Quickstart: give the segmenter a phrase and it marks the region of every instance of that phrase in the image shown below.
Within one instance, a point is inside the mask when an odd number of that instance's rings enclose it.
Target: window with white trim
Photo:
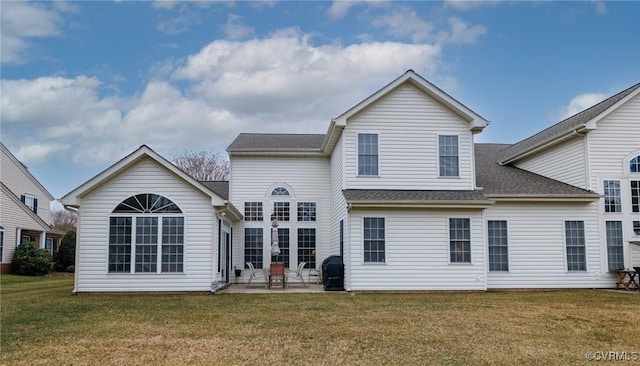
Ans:
[[[604,194],[604,198],[605,212],[616,213],[622,211],[621,201],[620,180],[604,180],[603,184]]]
[[[112,215],[109,219],[109,243],[108,272],[113,273],[179,273],[184,271],[184,218],[181,211],[177,205],[167,198],[156,194],[145,193],[132,196],[123,201],[113,210]]]
[[[365,217],[363,221],[364,255],[364,263],[384,263],[386,259],[385,256],[386,252],[385,245],[385,218],[371,217]]]
[[[297,215],[297,220],[300,222],[316,221],[316,202],[298,202],[297,207],[298,208]]]
[[[35,196],[28,194],[24,193],[26,194],[21,195],[21,201],[33,212],[37,214],[38,200]]]
[[[630,172],[633,173],[640,173],[640,155],[637,156],[630,160],[629,164]]]
[[[584,221],[565,221],[565,237],[567,260],[567,267],[568,271],[586,271],[586,255],[585,240]]]
[[[633,180],[630,182],[631,192],[631,202],[632,212],[636,213],[640,212],[640,180]]]
[[[244,217],[245,221],[263,221],[263,202],[245,202]]]
[[[279,221],[289,221],[290,219],[290,203],[288,202],[273,202],[273,209],[272,220],[275,219]]]
[[[451,263],[471,263],[471,246],[470,223],[470,218],[449,218],[450,260]]]
[[[244,246],[245,244],[244,253],[245,260],[243,261],[253,263],[254,268],[259,269],[263,268],[263,228],[244,228]],[[249,267],[245,263],[245,268]]]
[[[272,191],[271,195],[274,196],[289,196],[290,194],[288,190],[286,188],[282,187],[278,187],[273,190]]]
[[[45,241],[45,249],[52,255],[54,255],[54,239],[52,238],[46,238]]]
[[[316,245],[316,228],[298,228],[298,239],[297,237],[298,245],[298,263],[305,262],[308,264],[304,268],[316,268],[316,257],[315,253]]]
[[[634,220],[632,224],[634,236],[640,236],[640,221],[638,221]]]
[[[358,134],[358,175],[363,176],[378,176],[378,134]]]
[[[285,268],[290,268],[290,259],[291,255],[290,244],[290,228],[278,228],[278,245],[280,249],[280,254],[276,255],[277,262],[285,262]]]
[[[607,245],[608,267],[609,271],[624,268],[623,241],[622,221],[606,221],[606,239]]]
[[[501,220],[490,220],[488,223],[488,238],[489,260],[489,271],[509,271],[508,250],[508,242],[507,221]]]
[[[439,175],[442,177],[455,177],[459,176],[459,158],[458,135],[439,135],[438,147],[439,155]]]

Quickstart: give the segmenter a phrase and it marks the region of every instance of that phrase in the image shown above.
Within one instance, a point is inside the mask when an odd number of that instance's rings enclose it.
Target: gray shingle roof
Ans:
[[[212,191],[225,200],[229,200],[229,182],[227,181],[201,181],[202,184]]]
[[[504,144],[475,144],[476,166],[476,175],[477,185],[484,189],[483,193],[487,196],[517,196],[560,197],[575,198],[579,197],[592,198],[599,198],[598,194],[527,171],[511,166],[499,164],[499,157],[512,145]]]
[[[631,87],[591,107],[568,118],[530,137],[510,146],[502,151],[499,157],[499,162],[505,162],[533,148],[540,146],[574,130],[583,126],[592,119],[608,109],[625,97],[640,87],[640,82]]]
[[[265,134],[241,133],[227,148],[227,152],[275,151],[320,151],[325,138],[325,134]]]
[[[360,189],[352,189],[348,190],[343,190],[343,194],[348,202],[378,201],[401,202],[416,202],[453,201],[485,201],[486,199],[481,191],[475,190],[467,191],[423,190],[382,190]]]

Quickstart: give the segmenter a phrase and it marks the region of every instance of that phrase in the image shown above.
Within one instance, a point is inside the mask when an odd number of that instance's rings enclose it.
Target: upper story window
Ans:
[[[640,212],[640,180],[634,180],[630,182],[631,186],[631,196],[632,212],[636,213]]]
[[[27,194],[23,194],[22,196],[21,194],[21,201],[32,211],[37,214],[38,200],[38,199],[31,195]]]
[[[263,202],[245,202],[245,206],[244,213],[245,221],[263,221]]]
[[[358,175],[363,176],[378,176],[378,134],[358,134]]]
[[[271,219],[275,219],[279,221],[289,221],[290,219],[290,203],[288,202],[273,202],[273,213]]]
[[[289,196],[290,194],[288,190],[286,188],[282,187],[278,187],[274,189],[271,194],[273,196]]]
[[[439,153],[439,175],[443,177],[455,177],[459,176],[459,162],[458,135],[439,135],[439,145],[438,149]]]
[[[297,221],[316,221],[316,202],[298,202]]]
[[[132,196],[121,202],[113,211],[113,213],[182,213],[182,211],[170,200],[162,196],[155,194],[149,194],[145,193]]]
[[[640,173],[640,155],[639,155],[631,159],[629,165],[631,174],[632,173]]]
[[[604,187],[604,198],[605,212],[611,212],[613,213],[622,211],[621,204],[621,200],[620,181],[616,180],[604,180],[603,189]]]

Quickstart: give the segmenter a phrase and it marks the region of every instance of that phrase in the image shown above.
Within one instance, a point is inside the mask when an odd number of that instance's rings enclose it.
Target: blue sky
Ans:
[[[144,143],[168,158],[185,149],[223,151],[239,132],[324,133],[331,120],[410,68],[492,122],[476,141],[514,143],[640,81],[640,2],[556,1],[522,2],[485,1],[463,2],[314,1],[300,2],[167,2],[1,2],[1,140],[57,198],[62,196]]]

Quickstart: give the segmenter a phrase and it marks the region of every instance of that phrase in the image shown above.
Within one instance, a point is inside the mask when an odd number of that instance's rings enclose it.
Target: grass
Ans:
[[[0,362],[4,365],[147,365],[218,364],[237,365],[306,364],[329,365],[566,365],[587,363],[585,352],[640,352],[640,295],[602,290],[582,290],[523,292],[393,294],[369,293],[352,296],[344,293],[310,294],[221,294],[210,296],[203,294],[82,294],[71,297],[72,277],[23,277],[4,275],[0,278],[1,311],[0,316]]]

